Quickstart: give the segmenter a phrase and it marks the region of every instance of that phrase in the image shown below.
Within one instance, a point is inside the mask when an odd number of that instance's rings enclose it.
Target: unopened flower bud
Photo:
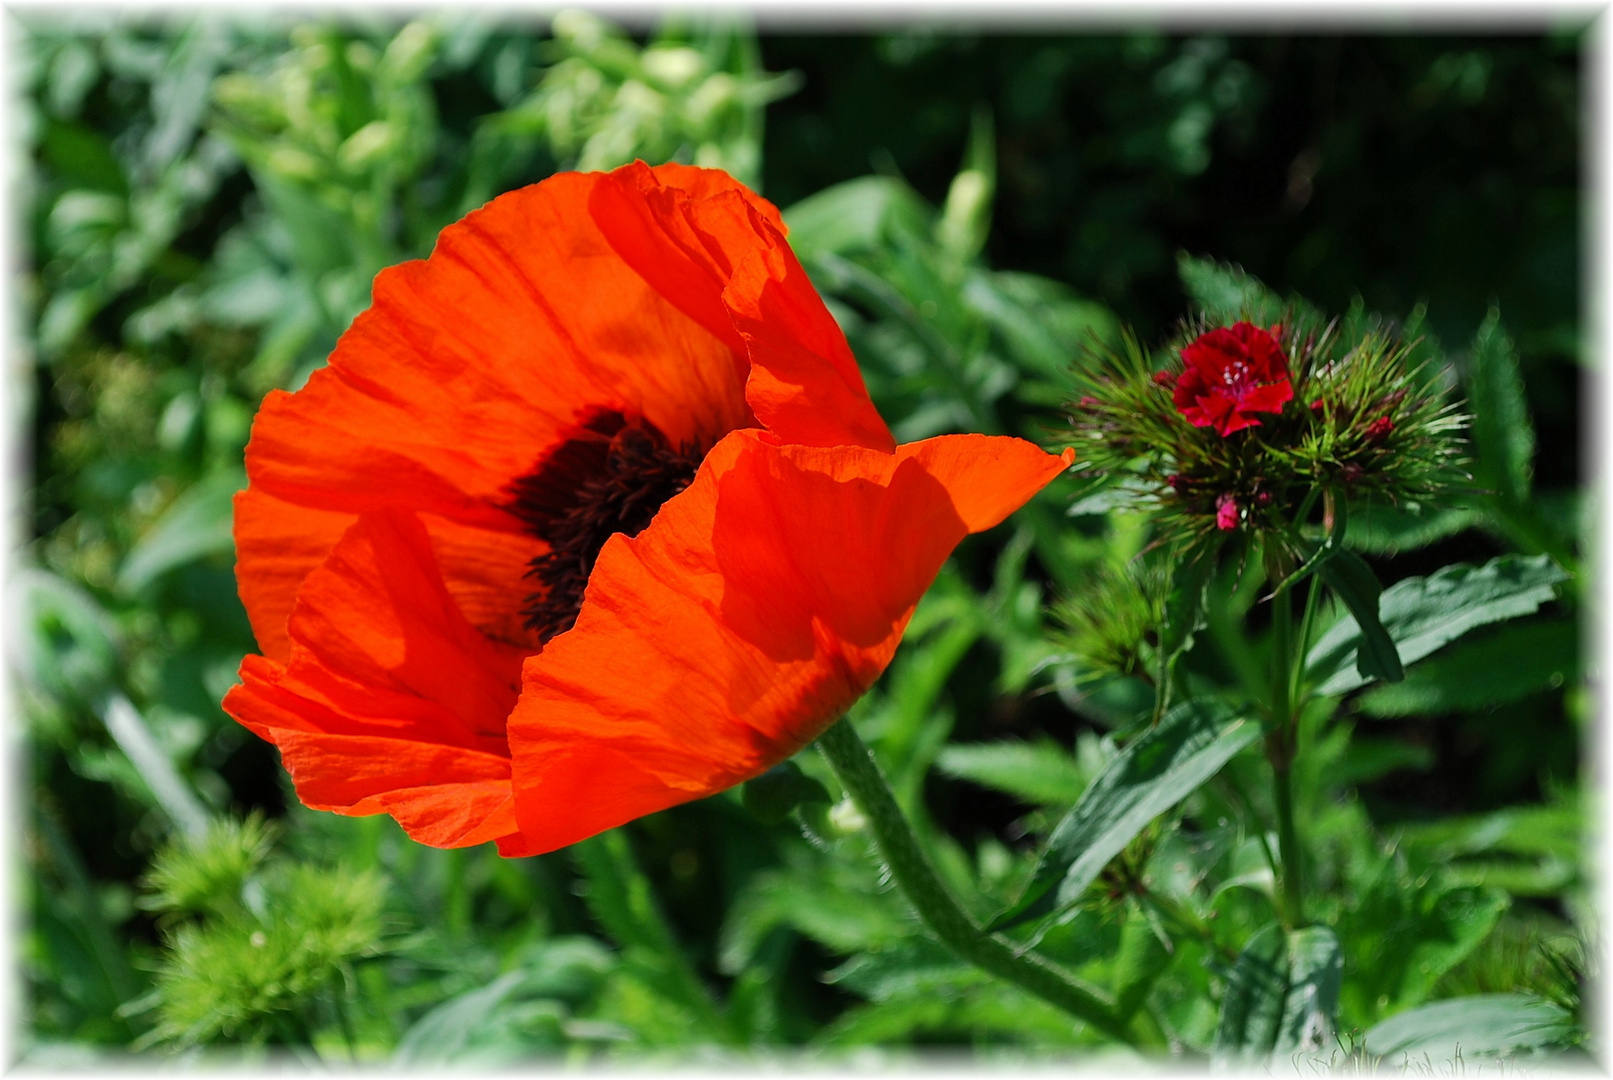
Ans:
[[[1319,412],[1323,410],[1325,406],[1325,399],[1319,398],[1310,403],[1309,407],[1312,411]]]
[[[1229,494],[1222,494],[1217,500],[1217,508],[1216,523],[1219,530],[1231,530],[1237,527],[1239,519],[1239,508],[1235,498]]]
[[[1271,501],[1272,497],[1270,491],[1262,490],[1255,495],[1255,503],[1260,506],[1268,505]]]
[[[1090,408],[1099,404],[1098,399],[1090,396],[1081,396],[1079,403],[1083,408]]]
[[[1171,385],[1175,381],[1170,372],[1163,370],[1154,372],[1153,381],[1156,385],[1163,386]]]
[[[1351,463],[1345,465],[1341,471],[1341,479],[1347,484],[1354,484],[1361,480],[1364,475],[1364,470],[1357,464]]]
[[[1365,433],[1367,440],[1374,442],[1380,441],[1388,435],[1393,429],[1394,425],[1391,419],[1386,416],[1374,420],[1367,428]]]

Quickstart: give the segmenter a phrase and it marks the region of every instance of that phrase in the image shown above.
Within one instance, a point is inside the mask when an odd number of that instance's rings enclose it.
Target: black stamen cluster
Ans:
[[[523,610],[526,626],[545,641],[571,628],[581,608],[585,585],[601,549],[614,532],[634,536],[649,524],[661,506],[691,483],[705,454],[699,446],[685,445],[674,448],[658,428],[643,419],[629,423],[620,412],[601,412],[586,421],[530,473],[513,483],[510,510],[527,525],[528,531],[548,544],[550,550],[532,560],[525,576],[539,583]]]

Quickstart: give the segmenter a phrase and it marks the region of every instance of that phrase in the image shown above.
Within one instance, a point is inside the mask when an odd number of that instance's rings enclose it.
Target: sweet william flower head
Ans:
[[[1069,411],[1078,474],[1129,493],[1139,508],[1151,509],[1164,535],[1185,540],[1239,528],[1268,533],[1289,529],[1311,492],[1326,487],[1347,498],[1403,504],[1436,501],[1462,483],[1458,433],[1467,421],[1448,401],[1434,358],[1418,341],[1368,318],[1355,320],[1341,333],[1337,323],[1323,324],[1314,314],[1289,311],[1269,332],[1248,318],[1220,328],[1201,323],[1187,327],[1179,346],[1165,348],[1162,361],[1129,336],[1121,348],[1092,355],[1079,377],[1082,404]]]
[[[837,718],[885,668],[919,597],[962,536],[997,524],[1068,465],[1020,439],[951,435],[898,446],[870,401],[847,343],[789,249],[777,210],[721,171],[637,163],[609,173],[565,174],[499,198],[443,232],[431,257],[382,272],[372,302],[301,391],[268,396],[247,449],[248,488],[236,498],[237,580],[262,653],[246,658],[225,710],[277,747],[305,804],[346,814],[390,813],[418,841],[451,848],[493,840],[505,855],[537,854],[755,776],[797,751]]]
[[[1269,332],[1246,321],[1227,328],[1210,329],[1182,349],[1184,368],[1176,382],[1173,400],[1179,412],[1194,426],[1211,428],[1224,437],[1242,429],[1259,425],[1258,413],[1278,413],[1293,396],[1285,355],[1278,340]]]

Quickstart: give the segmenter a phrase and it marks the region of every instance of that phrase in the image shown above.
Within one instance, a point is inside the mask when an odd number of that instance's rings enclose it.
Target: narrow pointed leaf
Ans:
[[[1160,723],[1126,747],[1092,783],[1072,810],[1057,826],[1021,899],[993,921],[992,929],[1001,929],[1040,918],[1076,901],[1107,864],[1155,818],[1175,806],[1214,775],[1232,757],[1259,737],[1259,724],[1217,704],[1187,702],[1169,711]]]
[[[1475,478],[1481,487],[1505,498],[1521,502],[1529,497],[1535,440],[1513,342],[1502,327],[1498,310],[1492,307],[1474,339],[1468,365],[1466,389],[1473,412],[1472,439],[1476,453]]]
[[[1570,576],[1545,555],[1526,557],[1508,555],[1480,566],[1462,565],[1449,566],[1428,577],[1409,578],[1384,590],[1378,605],[1379,621],[1393,639],[1401,665],[1415,663],[1475,627],[1532,614],[1554,597],[1554,587]],[[1356,657],[1361,635],[1356,619],[1347,616],[1321,636],[1310,651],[1307,661],[1308,675],[1324,696],[1346,693],[1372,681],[1357,670]]]
[[[1359,630],[1359,638],[1356,645],[1356,670],[1364,680],[1381,678],[1391,683],[1404,679],[1404,670],[1393,639],[1380,620],[1379,605],[1382,589],[1370,567],[1359,556],[1347,551],[1341,551],[1317,566],[1317,571],[1348,608]]]

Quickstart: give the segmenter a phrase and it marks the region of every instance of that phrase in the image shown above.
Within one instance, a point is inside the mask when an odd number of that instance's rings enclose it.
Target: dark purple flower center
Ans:
[[[618,411],[595,413],[532,470],[511,485],[512,500],[507,508],[525,524],[529,533],[544,541],[551,550],[532,559],[526,576],[538,583],[523,609],[526,626],[546,641],[572,627],[580,610],[588,577],[607,539],[617,532],[633,537],[648,525],[663,504],[689,486],[706,452],[696,444],[674,447],[656,426],[643,419],[630,422]]]

